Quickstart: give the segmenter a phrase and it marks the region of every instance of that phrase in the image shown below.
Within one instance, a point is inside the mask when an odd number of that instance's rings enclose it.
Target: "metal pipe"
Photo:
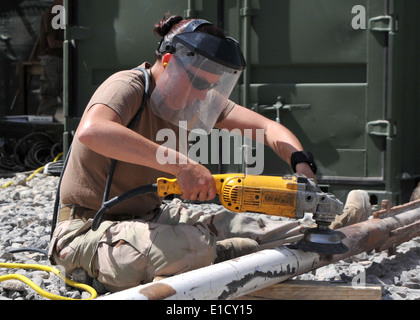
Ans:
[[[259,252],[199,269],[151,283],[126,290],[102,297],[101,299],[122,300],[159,300],[163,299],[188,300],[223,300],[233,298],[286,280],[295,274],[312,270],[312,261],[318,258],[319,254],[300,252],[296,256],[295,251],[284,247],[274,249],[264,250]]]
[[[323,256],[316,253],[306,252],[283,246],[277,248],[264,250],[245,256],[174,276],[165,279],[104,296],[98,299],[127,300],[153,300],[158,299],[185,300],[194,299],[201,300],[232,299],[267,287],[299,275],[357,254],[375,249],[382,250],[391,248],[420,235],[420,199],[401,206],[382,210],[377,212],[372,219],[350,226],[335,230],[343,233],[343,242],[349,249],[348,253],[331,256]]]

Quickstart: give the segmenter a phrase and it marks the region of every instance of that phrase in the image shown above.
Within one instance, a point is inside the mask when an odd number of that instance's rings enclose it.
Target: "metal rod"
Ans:
[[[249,107],[251,75],[251,70],[250,47],[251,20],[251,13],[252,9],[249,0],[243,0],[243,7],[241,10],[242,24],[243,28],[242,33],[242,43],[243,51],[247,65],[247,67],[243,72],[243,79],[242,102],[242,106]]]
[[[316,253],[306,252],[283,246],[277,248],[263,250],[259,252],[174,276],[168,278],[101,297],[98,299],[127,300],[153,300],[157,299],[186,300],[194,299],[201,300],[232,299],[267,287],[299,275],[357,254],[375,249],[384,250],[393,247],[420,235],[420,200],[397,207],[397,210],[390,209],[387,214],[377,215],[372,219],[350,226],[335,230],[342,233],[344,237],[343,242],[349,249],[348,253],[331,256],[322,256]]]

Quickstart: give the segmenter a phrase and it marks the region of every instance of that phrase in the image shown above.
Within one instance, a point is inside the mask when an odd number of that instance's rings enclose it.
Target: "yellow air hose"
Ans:
[[[50,272],[56,275],[61,279],[65,281],[65,283],[73,287],[84,290],[90,293],[92,295],[86,299],[77,299],[69,298],[53,294],[49,292],[44,290],[37,285],[31,280],[23,275],[17,274],[11,274],[0,276],[0,281],[11,280],[19,280],[23,282],[29,286],[42,296],[48,299],[55,300],[91,300],[97,298],[97,292],[91,287],[87,285],[75,282],[62,275],[59,269],[53,267],[42,265],[31,264],[11,263],[0,263],[0,268],[17,268],[39,270]]]
[[[53,273],[61,279],[65,281],[65,283],[73,287],[84,290],[90,293],[92,295],[86,299],[77,299],[69,298],[53,294],[49,292],[44,290],[37,285],[31,280],[23,275],[17,274],[11,274],[0,276],[0,282],[8,280],[17,280],[21,281],[29,286],[42,296],[48,299],[55,300],[91,300],[97,298],[97,292],[90,286],[73,281],[61,274],[59,269],[53,267],[42,265],[31,264],[11,263],[0,263],[0,268],[4,268],[29,269],[45,271]],[[44,168],[44,166],[34,171],[25,181],[30,181],[34,176]],[[14,183],[14,180],[4,185],[0,186],[0,188],[6,188]],[[55,162],[61,157],[63,153],[61,153],[52,161]]]
[[[34,176],[45,168],[45,166],[42,166],[34,171],[26,180],[26,181],[30,181]],[[0,185],[0,188],[5,188],[10,186],[16,181],[11,181],[3,185]],[[56,162],[63,154],[64,153],[59,153],[52,162]]]

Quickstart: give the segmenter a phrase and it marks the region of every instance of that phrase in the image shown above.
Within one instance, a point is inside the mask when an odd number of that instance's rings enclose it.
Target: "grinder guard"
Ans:
[[[301,181],[307,179],[306,187],[317,197],[317,203],[315,212],[313,212],[313,219],[317,222],[317,227],[311,228],[305,231],[303,238],[294,245],[295,248],[305,251],[314,252],[325,255],[342,254],[349,250],[342,242],[344,235],[329,228],[330,224],[335,220],[336,215],[341,215],[343,212],[343,205],[332,193],[321,193],[321,191],[312,179],[300,178]],[[297,203],[304,205],[311,202],[302,199]],[[310,200],[308,197],[313,197],[309,194],[303,194],[303,196]],[[298,210],[305,211],[305,207]]]

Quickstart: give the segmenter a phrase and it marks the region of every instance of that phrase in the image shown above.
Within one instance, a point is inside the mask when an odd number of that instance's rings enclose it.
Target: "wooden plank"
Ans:
[[[290,280],[256,291],[238,298],[237,300],[382,300],[382,289],[380,285],[372,285],[368,284],[364,286],[354,286],[350,283],[334,283],[323,281]]]

